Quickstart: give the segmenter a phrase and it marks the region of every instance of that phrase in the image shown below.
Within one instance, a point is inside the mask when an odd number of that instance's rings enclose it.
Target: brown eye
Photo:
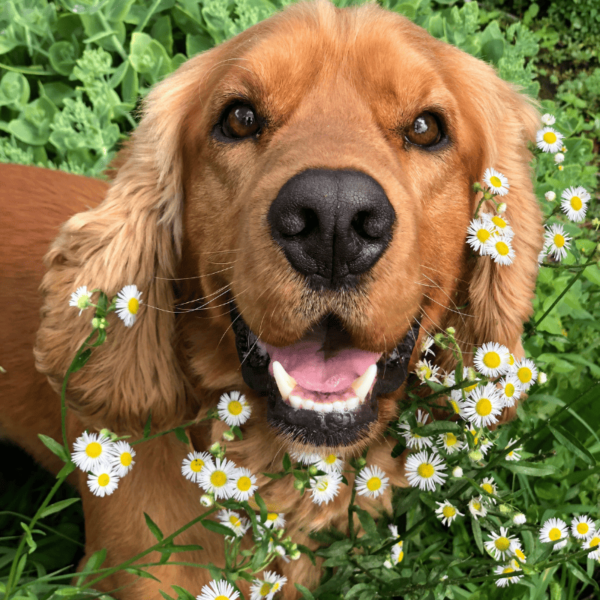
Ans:
[[[442,132],[437,118],[431,112],[423,112],[417,117],[409,128],[406,134],[408,141],[415,145],[427,147],[437,144],[442,138]]]
[[[252,136],[256,134],[260,128],[255,112],[250,106],[246,105],[236,104],[231,107],[226,114],[222,124],[222,128],[223,134],[229,137],[238,139]]]

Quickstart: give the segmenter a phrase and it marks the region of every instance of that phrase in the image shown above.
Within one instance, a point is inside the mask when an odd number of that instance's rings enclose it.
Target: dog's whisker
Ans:
[[[155,276],[155,279],[159,280],[172,281],[176,281],[193,280],[211,276],[228,270],[234,267],[227,267],[227,268],[216,271],[209,273],[188,277],[175,278],[171,278],[161,277]],[[229,264],[227,263],[220,263],[223,264]],[[219,263],[214,263],[217,264]]]

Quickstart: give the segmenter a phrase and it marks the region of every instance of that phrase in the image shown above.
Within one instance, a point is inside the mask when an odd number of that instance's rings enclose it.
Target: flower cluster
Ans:
[[[142,302],[141,297],[142,294],[135,285],[127,285],[122,289],[112,301],[110,310],[113,309],[122,320],[127,327],[133,326],[136,321],[140,306]],[[93,307],[98,308],[98,306],[92,302],[92,296],[95,291],[89,291],[87,286],[81,286],[76,291],[71,294],[69,305],[80,309],[79,315],[88,308]],[[99,319],[94,319],[93,324],[94,328],[102,327],[105,323],[99,323]]]
[[[600,536],[598,532],[597,527],[593,520],[588,515],[582,515],[572,519],[570,528],[572,536],[580,542],[582,549],[589,549],[588,558],[595,560],[600,560]],[[539,537],[540,541],[546,543],[552,543],[554,551],[560,550],[566,546],[570,538],[568,525],[561,518],[551,518],[544,523],[540,530]]]
[[[71,457],[74,464],[78,466],[81,470],[88,473],[87,485],[93,494],[102,497],[110,495],[117,489],[120,479],[129,473],[135,463],[134,458],[136,454],[131,445],[124,441],[113,441],[110,436],[102,433],[89,433],[84,431],[82,435],[75,441]]]

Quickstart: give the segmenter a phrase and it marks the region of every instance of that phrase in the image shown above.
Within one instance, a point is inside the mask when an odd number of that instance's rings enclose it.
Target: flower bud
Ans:
[[[223,439],[226,441],[232,441],[235,439],[235,435],[234,434],[231,430],[228,430],[223,433]]]
[[[471,451],[468,456],[472,461],[477,462],[481,461],[483,458],[483,453],[479,450],[475,450]]]
[[[504,514],[510,514],[512,511],[510,507],[509,506],[505,504],[501,504],[499,507],[499,511]]]
[[[448,327],[446,330],[447,333],[452,336],[455,335],[456,331],[454,327]]]
[[[308,472],[310,476],[316,476],[319,470],[316,465],[310,465],[308,469]]]
[[[453,476],[457,478],[459,478],[463,476],[463,471],[461,467],[459,466],[457,466],[453,469],[452,474]]]
[[[100,319],[95,317],[91,320],[91,324],[93,329],[99,329]]]
[[[387,569],[391,569],[392,568],[392,564],[389,560],[385,560],[383,564]]]
[[[538,375],[537,382],[541,385],[546,383],[547,381],[547,377],[546,373],[540,371]]]
[[[294,488],[299,491],[300,491],[306,487],[306,485],[303,481],[299,479],[295,479],[294,484]]]
[[[301,552],[298,550],[296,550],[291,553],[290,554],[290,558],[295,561],[296,560],[300,559],[301,555]]]
[[[551,202],[555,200],[556,199],[556,195],[554,191],[547,191],[545,195],[546,200]]]
[[[443,349],[447,349],[447,345],[445,339],[445,335],[441,333],[437,333],[434,337],[434,341],[437,346]]]
[[[212,444],[209,450],[210,453],[216,456],[216,455],[220,454],[221,450],[221,446],[219,442],[216,442]]]
[[[477,377],[477,373],[475,369],[473,367],[469,367],[467,370],[467,379],[470,381],[475,381]]]
[[[363,458],[363,457],[359,457],[361,458],[356,459],[356,465],[358,469],[361,469],[365,467],[367,463],[366,459]]]
[[[559,152],[560,153],[556,153],[554,157],[554,160],[556,164],[559,164],[563,162],[565,157],[563,153]]]
[[[500,203],[496,209],[498,214],[502,214],[506,212],[507,208],[507,204],[505,203]]]
[[[513,523],[517,525],[523,525],[526,521],[526,516],[522,513],[518,513],[513,516]]]
[[[212,495],[210,494],[203,494],[200,498],[200,504],[204,507],[211,507],[214,503],[214,499]]]
[[[555,119],[554,115],[547,113],[541,117],[541,122],[546,126],[550,126],[554,124],[555,123]]]

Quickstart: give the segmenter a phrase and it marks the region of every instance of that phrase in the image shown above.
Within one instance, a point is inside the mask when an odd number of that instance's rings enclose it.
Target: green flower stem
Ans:
[[[170,544],[179,535],[194,525],[205,519],[211,514],[217,510],[217,507],[213,507],[206,512],[189,522],[173,533],[166,537],[160,542],[149,548],[128,559],[119,565],[108,569],[105,573],[80,587],[80,592],[92,587],[97,583],[119,571],[127,568],[132,565],[138,568],[138,566],[132,564],[136,561],[153,552],[158,551],[164,546]]]
[[[208,416],[201,419],[189,421],[165,431],[159,432],[150,436],[129,443],[133,446],[168,434],[178,429],[182,428],[186,428],[191,426],[213,418]]]
[[[135,29],[135,32],[142,32],[153,15],[158,7],[162,0],[154,0],[152,5],[144,17],[144,19],[139,23]]]
[[[44,529],[50,532],[55,535],[83,548],[86,545],[72,538],[57,530],[42,523],[38,523],[37,527]],[[14,516],[23,520],[27,520],[30,516],[19,513],[11,511],[0,511],[0,516],[7,515]],[[21,536],[14,536],[15,539],[19,539]],[[0,540],[6,539],[8,538],[0,538]]]
[[[351,497],[348,508],[348,519],[349,533],[349,537],[354,544],[355,537],[354,524],[353,519],[354,507],[354,503],[356,492],[356,486],[352,485]],[[355,480],[356,478],[356,471],[355,473]]]
[[[127,61],[128,57],[122,45],[114,33],[110,37],[111,41],[116,45],[117,51],[123,60],[123,61]],[[105,31],[109,32],[113,31],[113,30],[107,21],[105,16],[100,9],[97,14],[102,25]]]

